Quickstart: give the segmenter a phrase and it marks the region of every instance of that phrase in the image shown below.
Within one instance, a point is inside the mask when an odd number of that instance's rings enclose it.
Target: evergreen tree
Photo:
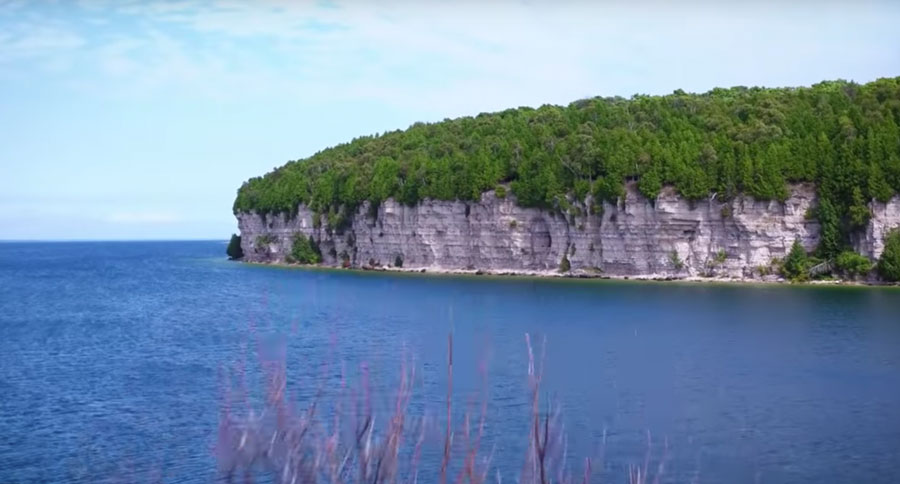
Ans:
[[[895,192],[892,189],[885,178],[879,162],[877,162],[873,163],[869,171],[868,186],[869,192],[873,198],[883,203],[888,202]]]
[[[782,275],[789,280],[793,282],[801,282],[808,280],[808,272],[810,264],[808,256],[806,251],[799,240],[795,240],[788,255],[785,259],[782,268]]]
[[[836,256],[841,250],[843,246],[840,228],[840,222],[836,210],[831,202],[828,198],[822,198],[817,209],[817,217],[821,224],[820,233],[819,252],[822,257],[829,258]]]
[[[857,186],[852,188],[851,205],[849,208],[850,225],[852,229],[859,229],[865,227],[868,222],[870,215],[870,211],[863,198],[861,189]]]
[[[878,262],[878,271],[882,278],[888,281],[900,281],[900,228],[896,228],[888,233],[884,240],[884,250]]]

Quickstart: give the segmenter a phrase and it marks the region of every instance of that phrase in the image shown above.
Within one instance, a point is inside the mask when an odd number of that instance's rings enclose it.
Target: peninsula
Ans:
[[[892,280],[891,260],[881,262],[886,251],[900,253],[900,157],[900,78],[886,78],[862,85],[845,81],[830,81],[799,88],[728,88],[692,95],[679,90],[669,95],[582,99],[564,107],[521,108],[427,124],[418,122],[405,130],[358,138],[248,180],[239,190],[233,208],[240,231],[230,255],[252,262],[320,264],[337,267],[498,273],[549,274],[647,278],[802,279],[830,274],[847,279]]]

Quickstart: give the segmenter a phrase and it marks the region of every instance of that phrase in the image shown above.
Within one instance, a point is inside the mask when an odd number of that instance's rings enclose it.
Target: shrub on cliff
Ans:
[[[677,271],[681,271],[684,267],[684,263],[676,250],[672,250],[669,254],[669,261],[673,267]]]
[[[807,253],[805,249],[798,239],[795,240],[787,257],[785,258],[781,267],[782,276],[793,282],[802,282],[808,280],[809,274],[810,261]]]
[[[889,232],[884,241],[885,247],[878,263],[878,272],[884,280],[895,282],[900,280],[900,226]]]
[[[843,276],[853,279],[857,277],[862,276],[870,272],[872,268],[872,262],[866,257],[851,251],[843,251],[835,260],[835,269]]]
[[[565,273],[569,272],[571,268],[570,261],[569,261],[567,256],[563,255],[559,265],[559,272],[561,273]]]
[[[296,233],[293,238],[292,249],[289,258],[289,262],[293,262],[301,264],[315,264],[322,261],[321,253],[318,246],[311,237],[308,238],[302,234]]]
[[[241,246],[241,237],[235,234],[232,234],[228,245],[226,251],[227,256],[232,260],[241,259],[243,256],[243,252]]]

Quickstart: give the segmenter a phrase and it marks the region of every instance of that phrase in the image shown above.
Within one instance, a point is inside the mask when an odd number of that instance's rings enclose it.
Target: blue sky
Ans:
[[[900,74],[900,7],[897,2],[681,2],[485,2],[167,1],[0,1],[0,239],[149,239],[224,238],[237,229],[230,207],[241,181],[355,136],[407,127],[415,121],[432,121],[525,105],[560,104],[595,95],[663,94],[678,89],[701,92],[720,85],[805,85],[836,77],[861,82]]]

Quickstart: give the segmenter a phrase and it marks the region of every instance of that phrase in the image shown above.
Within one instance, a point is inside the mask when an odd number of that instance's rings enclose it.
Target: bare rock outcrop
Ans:
[[[514,196],[499,198],[492,192],[485,192],[478,202],[424,200],[411,207],[389,199],[374,210],[364,202],[342,230],[329,228],[304,206],[299,206],[296,216],[241,213],[237,215],[246,260],[257,262],[282,262],[290,252],[295,233],[314,239],[320,247],[325,265],[355,267],[392,266],[401,261],[404,268],[454,271],[481,271],[497,273],[547,273],[557,271],[564,256],[568,260],[573,274],[643,277],[688,277],[759,278],[773,259],[785,256],[796,238],[810,251],[818,244],[819,224],[809,213],[816,203],[815,190],[811,184],[792,185],[786,202],[760,201],[744,195],[724,203],[714,198],[693,202],[683,199],[668,187],[653,201],[644,198],[633,185],[626,186],[626,195],[615,203],[573,202],[573,209],[567,214],[517,206]],[[873,216],[866,233],[856,242],[860,252],[875,258],[883,250],[882,239],[888,229],[900,223],[900,196],[885,204],[873,203]]]

